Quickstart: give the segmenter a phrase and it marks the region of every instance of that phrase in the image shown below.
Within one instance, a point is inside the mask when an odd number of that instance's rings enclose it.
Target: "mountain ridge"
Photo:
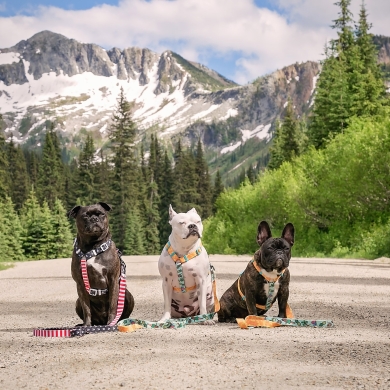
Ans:
[[[312,105],[316,82],[320,69],[320,63],[313,61],[293,64],[258,78],[254,82],[241,86],[201,64],[192,62],[169,50],[159,54],[147,49],[132,47],[124,49],[114,48],[106,50],[95,44],[83,43],[49,31],[43,31],[9,48],[0,50],[0,107],[5,123],[4,131],[6,138],[12,137],[15,142],[34,148],[41,147],[47,121],[54,122],[62,143],[74,155],[78,154],[85,132],[92,132],[97,147],[104,149],[107,144],[108,128],[120,89],[124,89],[125,96],[133,104],[133,117],[139,127],[138,142],[143,141],[150,132],[156,133],[168,146],[181,138],[184,144],[191,145],[200,137],[205,145],[207,158],[214,173],[219,168],[226,174],[235,174],[244,167],[266,158],[275,120],[282,115],[288,99],[292,100],[298,115],[305,115]],[[378,42],[383,61],[390,57],[386,39]],[[231,164],[226,162],[231,154]]]

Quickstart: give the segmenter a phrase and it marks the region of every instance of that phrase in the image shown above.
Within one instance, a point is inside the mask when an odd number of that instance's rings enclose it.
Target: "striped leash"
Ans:
[[[116,250],[120,261],[121,272],[119,282],[119,291],[116,316],[109,325],[81,326],[71,327],[49,328],[39,328],[33,329],[33,336],[40,337],[73,337],[78,336],[80,337],[86,334],[93,333],[114,332],[118,331],[117,323],[122,314],[124,308],[126,288],[126,265],[122,259],[120,251]],[[102,295],[109,292],[104,290],[92,289],[90,287],[87,268],[87,260],[108,249],[111,244],[111,239],[98,248],[85,254],[78,249],[76,241],[75,240],[76,252],[80,259],[81,271],[85,287],[88,293],[93,296]]]

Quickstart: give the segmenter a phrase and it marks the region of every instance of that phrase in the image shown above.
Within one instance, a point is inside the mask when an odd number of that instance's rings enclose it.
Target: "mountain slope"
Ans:
[[[63,144],[74,155],[78,154],[86,132],[93,133],[96,146],[104,148],[107,141],[108,129],[121,87],[126,97],[133,105],[133,118],[137,121],[140,141],[151,132],[155,132],[169,147],[179,138],[187,145],[195,144],[200,136],[205,146],[206,153],[212,173],[218,169],[222,172],[225,182],[234,180],[243,168],[260,161],[265,165],[275,120],[281,116],[290,97],[299,116],[305,114],[310,110],[320,66],[317,62],[296,63],[259,78],[252,83],[240,86],[201,64],[188,61],[179,55],[170,51],[159,54],[147,49],[132,47],[124,49],[114,48],[107,51],[97,45],[82,43],[48,31],[44,31],[10,48],[0,50],[0,110],[4,119],[4,132],[7,138],[12,136],[14,141],[32,148],[40,148],[48,120],[54,122]],[[377,44],[380,49],[380,61],[386,64],[390,56],[389,41],[379,36]]]

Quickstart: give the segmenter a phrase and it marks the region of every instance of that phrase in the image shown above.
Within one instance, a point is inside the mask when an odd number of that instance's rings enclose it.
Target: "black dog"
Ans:
[[[235,322],[236,318],[244,318],[249,315],[264,315],[271,305],[278,299],[279,312],[278,317],[286,318],[286,310],[289,293],[289,288],[290,274],[288,268],[291,255],[291,248],[294,243],[294,227],[290,222],[285,226],[281,238],[271,238],[271,231],[267,222],[262,221],[258,227],[257,241],[261,248],[255,253],[254,258],[247,266],[245,270],[229,289],[222,296],[220,302],[221,307],[218,313],[218,322]]]
[[[119,280],[121,273],[121,264],[115,244],[111,239],[108,222],[107,213],[112,207],[102,201],[97,204],[86,206],[76,206],[68,213],[68,217],[76,218],[77,236],[73,252],[71,268],[72,276],[77,285],[78,298],[76,302],[76,312],[83,321],[84,326],[109,324],[116,318],[119,292]],[[86,288],[82,277],[80,253],[86,254],[93,250],[99,253],[87,260],[87,271],[90,288],[90,293]],[[120,319],[128,318],[134,307],[134,298],[126,288],[124,308]]]

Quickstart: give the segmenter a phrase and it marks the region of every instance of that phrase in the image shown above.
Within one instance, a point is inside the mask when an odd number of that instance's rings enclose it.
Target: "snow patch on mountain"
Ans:
[[[4,65],[11,64],[15,62],[19,62],[20,58],[20,54],[19,53],[11,52],[1,53],[0,51],[0,65]]]
[[[240,141],[239,140],[236,144],[226,147],[222,148],[220,152],[222,154],[223,154],[234,151],[236,149],[240,146],[242,142]]]
[[[242,141],[245,142],[249,139],[255,137],[260,138],[258,139],[262,140],[264,139],[268,141],[270,140],[272,136],[269,132],[271,125],[272,124],[268,124],[265,126],[261,124],[261,125],[257,126],[254,130],[242,130],[241,128],[242,137]]]

